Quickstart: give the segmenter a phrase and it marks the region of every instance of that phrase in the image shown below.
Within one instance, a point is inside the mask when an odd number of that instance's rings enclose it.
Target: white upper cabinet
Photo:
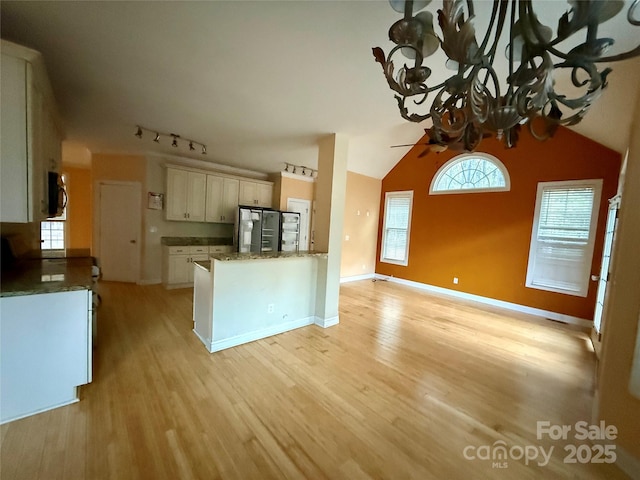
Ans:
[[[272,207],[273,186],[272,182],[262,181],[246,180],[240,177],[207,171],[179,165],[167,165],[166,176],[166,220],[220,223],[234,224],[238,205],[252,205],[264,207]]]
[[[58,127],[55,104],[42,59],[40,54],[33,50],[2,40],[0,101],[1,105],[0,166],[2,171],[0,189],[0,221],[22,223],[42,221],[47,217],[48,181],[47,171],[61,172],[61,149],[62,135]]]
[[[207,175],[206,204],[205,220],[208,222],[227,223],[234,223],[235,219],[235,212],[238,206],[239,184],[239,180],[233,178],[229,178],[213,175]]]
[[[240,190],[239,201],[240,205],[270,207],[272,206],[273,185],[269,183],[256,182],[252,181],[242,180],[240,183]]]
[[[174,220],[200,222],[205,221],[206,174],[177,169],[167,168],[167,197],[166,220]]]

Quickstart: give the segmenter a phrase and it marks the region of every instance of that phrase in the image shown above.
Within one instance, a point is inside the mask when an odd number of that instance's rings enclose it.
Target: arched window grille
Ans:
[[[510,179],[506,167],[496,158],[489,154],[476,152],[468,154],[463,154],[453,158],[440,167],[434,176],[430,188],[430,194],[472,193],[506,191],[510,191]]]

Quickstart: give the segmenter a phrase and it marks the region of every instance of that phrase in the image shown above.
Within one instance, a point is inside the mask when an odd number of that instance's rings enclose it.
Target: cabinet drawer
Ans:
[[[170,255],[177,254],[183,254],[190,253],[189,251],[189,247],[187,246],[170,246],[168,250]]]
[[[198,253],[202,253],[206,254],[210,251],[208,246],[199,245],[201,246],[192,246],[188,247],[189,249],[189,253],[193,254]]]
[[[233,251],[233,247],[229,245],[219,245],[215,246],[210,246],[209,249],[209,253],[230,253]]]

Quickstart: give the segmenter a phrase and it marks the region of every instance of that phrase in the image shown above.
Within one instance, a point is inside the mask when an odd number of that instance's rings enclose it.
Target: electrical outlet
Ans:
[[[454,277],[453,280],[453,284],[458,284],[459,280],[458,277]]]
[[[270,314],[275,312],[274,311],[275,305],[271,303],[272,304],[268,304],[267,310],[268,311],[266,312]]]

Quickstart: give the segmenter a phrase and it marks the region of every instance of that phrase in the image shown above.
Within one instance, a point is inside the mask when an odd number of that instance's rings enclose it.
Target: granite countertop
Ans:
[[[26,258],[17,260],[11,268],[3,271],[0,283],[0,297],[41,294],[78,290],[92,289],[93,285],[92,272],[93,258],[88,256],[80,256],[64,258]],[[44,256],[53,256],[49,253]]]
[[[197,266],[206,270],[207,271],[211,271],[211,261],[194,261],[193,263]]]
[[[288,252],[279,251],[277,252],[255,253],[256,252],[244,253],[240,253],[236,252],[232,253],[220,253],[210,254],[210,258],[213,260],[223,261],[227,261],[273,259],[285,258],[306,257],[314,257],[327,258],[328,254],[325,252],[307,251]]]
[[[188,246],[205,245],[210,246],[229,245],[233,245],[233,239],[224,237],[161,237],[161,244],[168,246]]]

